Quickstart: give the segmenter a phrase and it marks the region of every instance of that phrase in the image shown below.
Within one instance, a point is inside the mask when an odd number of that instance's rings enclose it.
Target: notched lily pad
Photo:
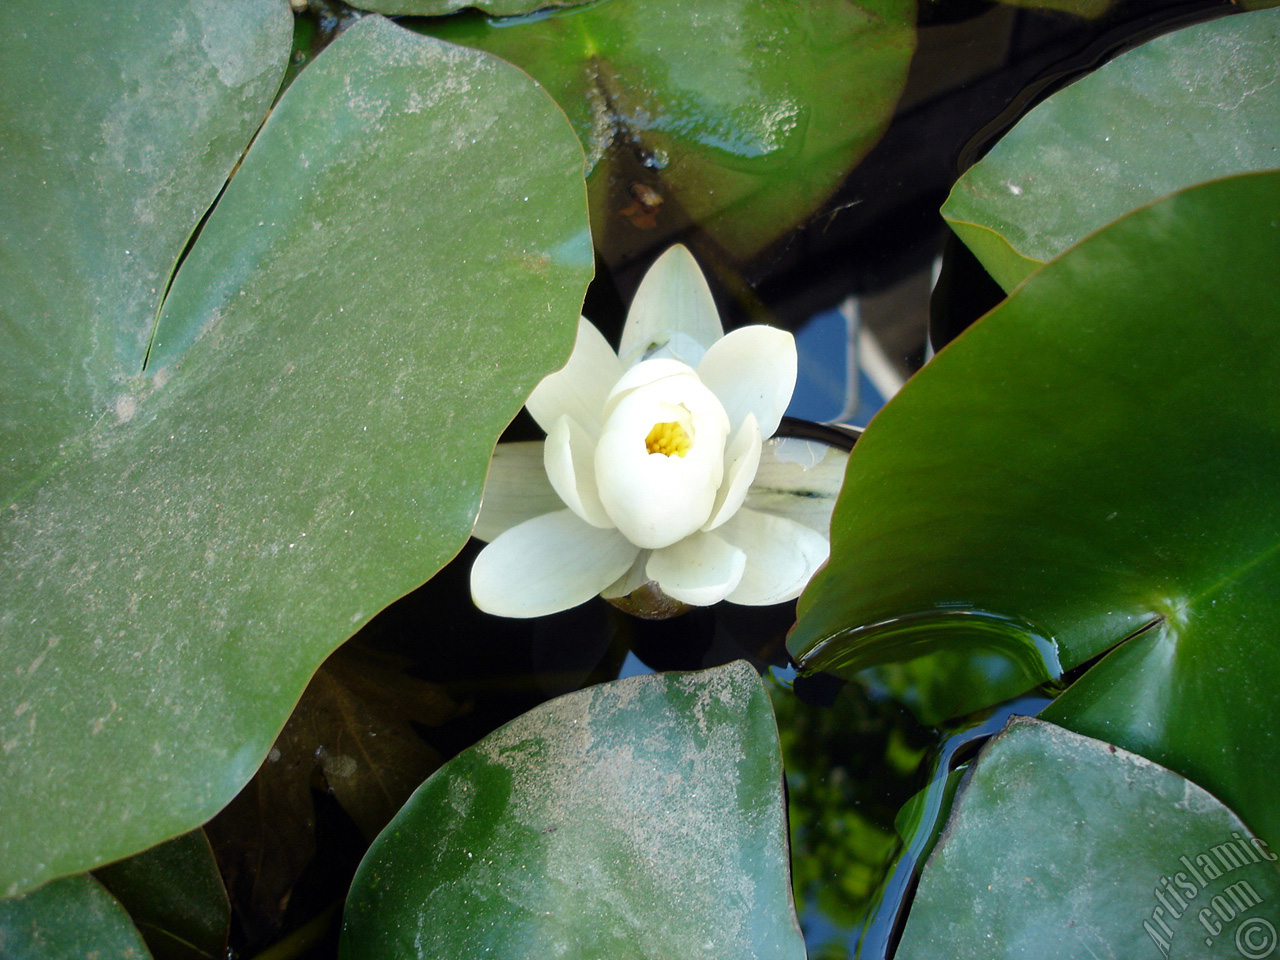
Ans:
[[[712,671],[631,678],[569,694],[526,713],[451,761],[423,785],[372,847],[354,881],[344,921],[341,957],[375,960],[486,956],[524,960],[530,955],[625,960],[658,957],[799,960],[805,956],[790,897],[778,741],[768,697],[755,671],[742,661]]]
[[[2,424],[31,451],[6,462],[0,567],[8,591],[0,625],[0,889],[10,893],[135,852],[205,822],[250,779],[318,663],[376,612],[432,575],[466,541],[495,439],[539,378],[565,361],[592,264],[579,145],[555,104],[523,73],[491,56],[411,34],[376,16],[353,24],[296,79],[272,112],[178,273],[157,322],[163,275],[137,265],[114,230],[151,235],[143,214],[154,187],[122,157],[80,143],[77,92],[13,106],[32,152],[47,148],[64,160],[54,173],[110,207],[109,217],[90,205],[74,228],[43,231],[2,205],[3,241],[40,261],[4,260]],[[152,44],[180,66],[203,35],[124,19],[119,26],[70,39],[107,62]],[[179,114],[189,103],[175,84],[176,106],[146,132],[210,145],[234,134]],[[5,89],[34,90],[48,53],[0,64]],[[124,281],[147,294],[127,318],[108,294]],[[39,17],[56,41],[74,16]],[[186,222],[167,255],[176,259],[192,223]],[[118,98],[131,90],[128,76],[110,80]],[[163,88],[166,74],[152,72],[147,89]]]

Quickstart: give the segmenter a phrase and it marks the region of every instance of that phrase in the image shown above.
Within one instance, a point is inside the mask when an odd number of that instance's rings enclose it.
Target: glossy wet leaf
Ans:
[[[125,909],[93,877],[82,875],[57,880],[32,893],[0,901],[0,954],[8,960],[67,960],[78,957],[100,960],[151,960],[151,955]]]
[[[588,688],[536,707],[455,758],[423,785],[370,850],[356,877],[346,910],[340,956],[365,960],[549,956],[575,958],[804,958],[790,898],[778,741],[768,697],[758,676],[744,661],[700,673],[651,675]]]
[[[1112,220],[1173,191],[1227,175],[1280,167],[1280,9],[1227,17],[1176,31],[1124,54],[1040,104],[958,181],[942,210],[951,225],[1005,289],[1010,290],[1031,271]]]
[[[1210,789],[1265,838],[1280,837],[1280,799],[1260,771],[1280,765],[1280,743],[1274,735],[1280,673],[1280,472],[1276,468],[1280,418],[1277,304],[1280,300],[1280,174],[1253,174],[1188,189],[1120,220],[1050,264],[942,352],[888,404],[857,444],[833,519],[833,556],[803,596],[789,647],[805,666],[852,673],[863,667],[978,641],[997,643],[1028,656],[1057,653],[1067,669],[1123,644],[1076,683],[1059,706],[1084,730],[1151,758]]]
[[[526,69],[554,95],[571,119],[585,147],[591,172],[593,230],[598,244],[614,254],[642,249],[692,223],[708,232],[733,255],[744,258],[804,219],[832,192],[846,172],[871,148],[892,115],[914,46],[914,5],[908,0],[824,0],[798,5],[785,0],[702,0],[696,5],[673,4],[664,0],[611,0],[514,26],[473,16],[426,27],[449,39],[487,49]]]
[[[202,831],[195,831],[96,871],[96,878],[123,906],[143,937],[155,960],[222,960],[226,957],[231,908],[210,844]]]
[[[947,829],[926,866],[896,955],[899,960],[920,960],[942,956],[1051,960],[1084,957],[1133,958],[1162,955],[1170,959],[1267,957],[1275,944],[1276,903],[1280,902],[1280,880],[1275,851],[1249,831],[1231,811],[1197,785],[1141,757],[1045,723],[1023,718],[1016,720],[987,746],[960,790]]]
[[[493,441],[539,377],[564,361],[591,266],[578,145],[558,109],[525,75],[492,58],[411,34],[379,18],[367,18],[348,30],[300,75],[275,108],[174,281],[147,352],[164,274],[135,267],[118,232],[148,240],[152,183],[130,172],[171,136],[216,144],[230,133],[202,128],[198,106],[182,98],[135,143],[142,160],[76,139],[88,123],[71,94],[18,104],[25,153],[4,156],[6,184],[42,149],[59,160],[49,175],[114,208],[73,216],[72,206],[3,207],[2,236],[26,257],[4,264],[4,424],[23,439],[6,462],[0,567],[8,585],[0,646],[0,890],[15,892],[45,879],[132,853],[207,820],[249,780],[318,663],[378,610],[431,575],[467,539]],[[150,21],[83,40],[107,62],[134,43],[201,45],[191,30],[159,34]],[[214,44],[206,71],[238,76],[245,58]],[[4,59],[5,83],[36,83],[17,67]],[[165,89],[165,76],[148,73],[145,90]],[[112,80],[123,97],[137,80],[127,75]],[[170,263],[181,249],[189,222],[168,251]]]

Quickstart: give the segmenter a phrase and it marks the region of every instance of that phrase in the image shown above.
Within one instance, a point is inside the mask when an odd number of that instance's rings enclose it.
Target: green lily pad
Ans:
[[[210,843],[202,831],[193,831],[130,858],[100,869],[95,876],[127,911],[156,960],[221,960],[226,957],[231,914],[231,908]]]
[[[943,208],[945,218],[1001,285],[1009,291],[1034,270],[1092,232],[1128,212],[1179,189],[1233,174],[1280,168],[1280,9],[1227,17],[1170,33],[1124,54],[1040,104],[957,182]]]
[[[904,83],[914,44],[913,0],[818,0],[799,6],[789,0],[702,0],[694,7],[657,0],[610,0],[515,24],[467,16],[422,27],[448,39],[486,49],[524,68],[550,91],[568,114],[587,152],[595,239],[608,252],[634,252],[693,224],[707,231],[730,253],[744,259],[804,219],[833,191],[848,170],[870,149],[887,125]]]
[[[1165,957],[1169,960],[1262,958],[1275,948],[1280,885],[1276,851],[1251,833],[1230,810],[1194,783],[1133,754],[1045,723],[1020,717],[987,745],[960,790],[947,829],[926,866],[895,957],[910,960],[944,956],[1049,960],[1086,957]]]
[[[767,694],[755,671],[742,661],[710,671],[631,678],[569,694],[526,713],[448,763],[420,788],[371,848],[352,883],[339,956],[360,960],[559,957],[571,960],[669,957],[798,960],[806,955],[791,902],[777,732]]]
[[[1182,191],[1113,223],[1048,265],[936,357],[874,420],[855,449],[833,518],[832,558],[803,594],[789,647],[804,667],[852,674],[863,667],[972,643],[995,642],[1074,667],[1120,645],[1054,705],[1090,732],[1163,764],[1209,789],[1265,838],[1280,838],[1280,798],[1262,771],[1280,767],[1280,743],[1274,735],[1280,674],[1280,471],[1276,470],[1280,422],[1278,333],[1280,293],[1280,173],[1242,175]]]
[[[318,663],[381,608],[431,576],[468,537],[493,442],[539,378],[567,357],[591,263],[579,145],[555,105],[525,74],[487,55],[420,37],[372,16],[352,26],[302,73],[275,107],[183,264],[151,332],[164,287],[164,271],[135,264],[117,233],[153,241],[148,205],[159,189],[142,175],[172,137],[214,147],[231,132],[201,128],[203,112],[161,73],[146,73],[139,102],[140,155],[110,153],[110,132],[70,93],[15,104],[23,149],[0,154],[2,183],[31,183],[25,167],[42,150],[52,157],[48,178],[86,196],[82,216],[61,194],[0,206],[0,236],[26,258],[3,262],[3,425],[22,441],[5,465],[0,568],[8,588],[0,625],[0,889],[11,893],[136,852],[206,821],[250,779]],[[135,46],[190,47],[212,77],[239,76],[245,59],[188,29],[156,33],[169,16],[99,23],[92,32],[63,39],[57,28],[75,17],[35,18],[63,43],[60,61],[116,64]],[[6,89],[34,90],[45,56],[1,60]],[[138,78],[88,73],[87,85],[114,83],[102,103],[133,92]],[[192,227],[186,222],[163,259],[172,264]]]
[[[67,960],[74,957],[94,958],[98,960],[151,960],[151,955],[126,911],[100,884],[86,874],[55,881],[32,893],[0,901],[0,954],[8,960]]]

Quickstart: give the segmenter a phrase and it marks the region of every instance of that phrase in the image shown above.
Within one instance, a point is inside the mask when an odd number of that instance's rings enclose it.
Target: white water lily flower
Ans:
[[[728,601],[753,606],[796,598],[829,553],[827,527],[846,455],[801,441],[771,440],[796,385],[797,357],[792,334],[760,324],[724,333],[706,281],[686,247],[674,246],[646,274],[629,311],[618,355],[590,322],[582,318],[568,365],[539,382],[525,406],[547,434],[546,442],[499,444],[491,464],[475,535],[490,542],[477,557],[470,576],[474,602],[485,612],[512,617],[541,616],[573,607],[598,594],[615,601],[645,594],[652,615],[652,597],[675,600],[666,609]]]

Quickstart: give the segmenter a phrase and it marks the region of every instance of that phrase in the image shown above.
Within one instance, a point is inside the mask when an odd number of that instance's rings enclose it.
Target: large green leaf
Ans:
[[[96,881],[86,875],[58,880],[33,893],[0,901],[0,955],[9,960],[67,960],[78,957],[100,960],[150,960],[151,955],[123,907]]]
[[[733,254],[744,258],[806,217],[833,191],[847,171],[869,150],[887,124],[902,87],[914,45],[914,0],[815,0],[800,6],[789,0],[700,0],[696,7],[659,0],[611,0],[514,25],[472,16],[426,27],[449,39],[491,51],[526,69],[548,89],[569,115],[586,149],[591,175],[593,229],[598,243],[613,251],[651,246],[655,238],[697,224]]]
[[[745,960],[805,957],[790,897],[778,740],[768,697],[756,672],[742,661],[711,671],[632,678],[569,694],[525,714],[452,760],[423,785],[369,851],[353,883],[344,922],[341,956],[355,960],[559,957],[572,960],[672,957]]]
[[[1036,645],[1056,647],[1064,667],[1079,665],[1147,626],[1076,683],[1063,702],[1084,729],[1166,765],[1213,791],[1263,836],[1280,839],[1280,798],[1263,772],[1280,766],[1280,742],[1274,734],[1280,675],[1280,398],[1280,314],[1280,174],[1250,174],[1188,189],[1120,220],[1051,263],[936,357],[875,419],[855,449],[834,515],[832,559],[805,592],[789,646],[805,667],[854,672],[865,666],[978,641],[1034,653]]]
[[[1195,784],[1136,755],[1035,720],[1017,719],[986,747],[961,789],[947,828],[924,871],[896,956],[900,960],[946,957],[1052,960],[1091,957],[1133,958],[1163,956],[1169,960],[1263,958],[1275,949],[1280,883],[1276,852],[1253,836],[1231,811]]]
[[[1026,275],[1088,234],[1128,212],[1176,190],[1230,174],[1280,168],[1280,9],[1233,16],[1177,31],[1128,52],[1041,103],[957,182],[942,211],[955,230],[1007,291]]]
[[[136,851],[206,820],[248,781],[320,660],[385,605],[428,577],[466,541],[493,442],[538,378],[566,357],[591,265],[579,145],[555,105],[521,72],[489,56],[407,33],[378,17],[353,25],[295,81],[273,112],[175,278],[146,361],[149,328],[164,285],[163,270],[133,265],[131,234],[151,243],[154,184],[129,172],[161,162],[170,139],[191,140],[204,115],[198,101],[182,100],[143,130],[141,156],[110,153],[112,126],[84,117],[73,92],[17,104],[20,150],[4,152],[4,183],[14,184],[41,150],[58,160],[50,181],[71,183],[90,199],[0,206],[5,242],[24,254],[4,262],[4,423],[23,440],[5,466],[0,570],[7,587],[0,631],[0,890],[11,892]],[[193,47],[212,77],[241,75],[245,58],[188,30],[156,31],[157,17],[109,22],[62,50],[61,60],[115,63],[137,45]],[[136,113],[182,91],[161,73],[146,73]],[[4,59],[5,88],[38,89],[39,77],[18,69],[43,58]],[[137,77],[88,74],[87,84],[114,84],[103,103],[133,95]],[[189,221],[167,251],[170,263],[181,247]],[[205,129],[206,147],[230,134]],[[123,285],[138,303],[121,307]]]

